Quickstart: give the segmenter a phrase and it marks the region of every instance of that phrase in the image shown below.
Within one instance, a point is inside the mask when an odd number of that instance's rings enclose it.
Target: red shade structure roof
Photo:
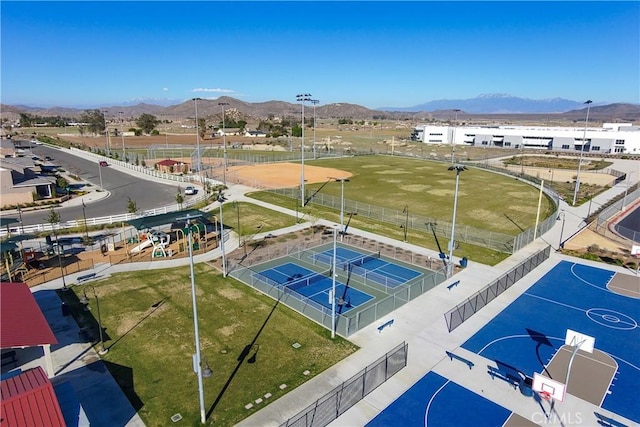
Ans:
[[[5,380],[0,383],[1,404],[0,421],[1,426],[42,426],[57,427],[66,425],[56,396],[52,385],[41,366]]]
[[[1,283],[0,288],[0,348],[25,347],[37,346],[49,344],[57,344],[57,340],[54,334],[41,311],[27,284],[23,283]]]

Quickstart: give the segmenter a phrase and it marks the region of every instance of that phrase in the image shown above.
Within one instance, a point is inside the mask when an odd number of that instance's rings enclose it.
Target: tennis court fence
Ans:
[[[329,424],[402,369],[407,365],[408,344],[403,342],[370,365],[310,405],[298,414],[284,422],[280,427],[323,427]]]
[[[439,271],[429,271],[419,277],[393,288],[389,282],[377,281],[370,276],[362,277],[353,274],[352,280],[358,283],[363,290],[373,289],[386,295],[375,299],[374,303],[365,305],[344,313],[335,314],[335,330],[337,334],[347,337],[373,323],[443,282],[446,278],[444,272]],[[332,317],[331,309],[301,294],[286,284],[280,284],[259,273],[253,266],[271,264],[276,265],[287,257],[298,260],[312,268],[318,268],[316,257],[328,248],[326,244],[312,249],[308,248],[304,250],[297,249],[269,260],[263,260],[262,264],[242,264],[231,262],[228,274],[236,279],[284,304],[328,329],[332,328]],[[338,268],[337,272],[340,280],[345,280],[347,273]],[[318,279],[325,277],[327,273],[319,273]],[[341,246],[350,247],[342,242]],[[381,275],[384,279],[393,280],[385,277]]]
[[[546,248],[534,254],[513,268],[493,282],[474,294],[461,304],[444,314],[449,333],[459,326],[505,291],[515,283],[526,275],[547,259],[549,258],[551,247],[547,246]]]

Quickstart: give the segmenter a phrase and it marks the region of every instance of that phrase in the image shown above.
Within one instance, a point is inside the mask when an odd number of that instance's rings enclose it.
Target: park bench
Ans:
[[[384,323],[377,327],[377,328],[379,331],[380,332],[385,328],[392,325],[394,323],[394,319],[392,319]]]
[[[460,282],[460,280],[458,280],[454,282],[447,286],[447,289],[450,290],[454,287],[456,287]]]
[[[446,352],[447,356],[449,356],[450,360],[451,360],[455,359],[464,363],[471,369],[475,366],[473,362],[451,352],[447,351]]]
[[[497,377],[497,378],[502,380],[510,384],[514,389],[518,387],[522,380],[522,378],[511,373],[503,371],[495,367],[488,365],[488,374],[491,376],[492,380]]]
[[[96,277],[96,273],[91,273],[80,276],[78,276],[77,279],[78,282],[81,283]]]

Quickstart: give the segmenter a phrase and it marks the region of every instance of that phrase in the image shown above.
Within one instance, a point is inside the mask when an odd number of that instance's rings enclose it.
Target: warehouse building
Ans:
[[[450,144],[480,147],[498,147],[516,149],[535,149],[572,152],[582,150],[586,153],[599,154],[623,154],[640,155],[640,126],[634,126],[628,123],[606,123],[600,128],[584,128],[517,126],[510,125],[498,126],[463,126],[459,127],[449,126],[421,125],[415,127],[410,139],[428,144]]]

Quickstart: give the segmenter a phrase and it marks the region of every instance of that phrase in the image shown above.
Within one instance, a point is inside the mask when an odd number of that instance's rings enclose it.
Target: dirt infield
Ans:
[[[275,163],[271,164],[265,164],[238,166],[229,168],[230,177],[232,181],[244,183],[249,185],[254,182],[260,185],[252,185],[258,188],[275,188],[292,187],[300,185],[301,179],[301,165],[292,163]],[[325,182],[331,178],[348,178],[353,175],[346,171],[338,169],[305,165],[304,170],[304,178],[306,183],[316,183]]]

